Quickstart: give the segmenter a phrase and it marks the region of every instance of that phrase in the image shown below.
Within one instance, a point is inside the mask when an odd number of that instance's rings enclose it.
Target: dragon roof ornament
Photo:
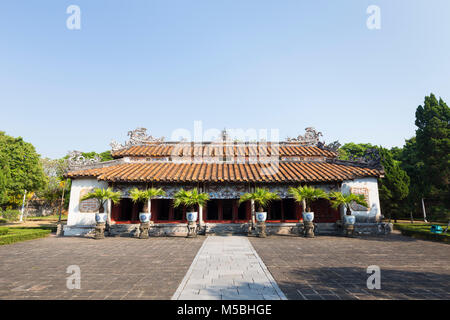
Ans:
[[[116,151],[123,149],[128,148],[132,146],[143,145],[148,144],[146,143],[162,142],[164,141],[164,137],[159,138],[155,138],[151,135],[147,135],[147,129],[145,128],[136,128],[136,129],[128,132],[127,135],[129,136],[129,140],[122,144],[119,143],[114,140],[110,143],[113,152]]]
[[[96,156],[93,158],[87,158],[83,156],[81,151],[77,151],[75,150],[68,153],[68,160],[67,158],[68,169],[70,169],[87,166],[101,162],[101,161],[100,157]]]
[[[302,137],[302,134],[295,138],[287,138],[287,142],[294,142],[299,143],[304,146],[317,146],[320,142],[320,137],[322,137],[323,136],[321,132],[319,132],[312,127],[308,127],[305,129],[305,133]]]

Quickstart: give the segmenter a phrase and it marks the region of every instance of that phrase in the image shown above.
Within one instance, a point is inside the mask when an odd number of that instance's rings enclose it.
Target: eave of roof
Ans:
[[[123,163],[106,167],[73,171],[66,174],[70,178],[96,177],[97,179],[112,182],[199,182],[229,182],[233,183],[244,182],[258,183],[263,182],[272,183],[341,181],[364,177],[380,177],[384,174],[382,170],[346,163],[336,163],[332,161],[306,161],[300,162],[258,163],[185,163],[163,162],[139,162]]]

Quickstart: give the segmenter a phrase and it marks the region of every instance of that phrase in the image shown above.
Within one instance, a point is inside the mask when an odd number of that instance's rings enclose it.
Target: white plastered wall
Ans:
[[[376,216],[376,220],[379,221],[381,214],[378,189],[378,183],[377,178],[369,177],[371,178],[360,178],[353,180],[349,180],[343,181],[341,188],[341,192],[345,194],[350,193],[352,187],[361,188],[367,188],[369,193],[369,211],[351,211],[360,215],[364,215]],[[341,217],[344,213],[344,209],[341,209]]]
[[[93,226],[96,224],[95,217],[95,213],[80,212],[79,208],[80,198],[80,193],[82,189],[89,188],[107,188],[108,186],[107,182],[99,181],[95,178],[84,178],[80,179],[76,179],[72,180],[72,185],[71,190],[68,217],[67,226]]]

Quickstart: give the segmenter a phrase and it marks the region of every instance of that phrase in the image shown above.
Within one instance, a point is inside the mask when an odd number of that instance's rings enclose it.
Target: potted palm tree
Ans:
[[[152,188],[144,190],[140,190],[137,188],[135,188],[130,191],[130,195],[134,203],[135,202],[143,202],[144,204],[143,212],[139,213],[139,219],[141,223],[139,229],[139,239],[146,239],[149,237],[149,233],[151,214],[151,199],[156,197],[165,195],[165,192],[160,188]]]
[[[209,200],[209,195],[205,193],[199,193],[197,189],[195,188],[191,190],[184,190],[182,187],[174,196],[174,207],[184,206],[187,208],[186,217],[188,221],[188,237],[196,237],[196,226],[195,222],[197,221],[198,211],[194,211],[196,206],[199,208],[205,206],[207,201]]]
[[[165,191],[160,188],[152,188],[144,190],[140,190],[137,188],[133,188],[135,189],[130,190],[130,194],[131,198],[135,203],[139,202],[143,202],[144,204],[143,212],[139,213],[139,219],[141,223],[148,223],[151,218],[151,200],[159,196],[163,196],[166,194]]]
[[[267,217],[267,212],[264,211],[264,207],[265,209],[271,201],[275,200],[279,200],[281,198],[275,193],[273,193],[268,190],[264,188],[256,188],[254,193],[246,193],[240,197],[239,204],[244,203],[242,202],[253,200],[257,207],[256,215],[256,219],[258,222],[262,222],[266,221]]]
[[[244,202],[253,200],[257,207],[257,211],[255,213],[256,219],[258,223],[259,230],[257,229],[257,233],[258,237],[266,237],[266,227],[265,222],[267,218],[267,212],[264,211],[264,207],[265,209],[271,201],[275,200],[279,200],[281,198],[277,194],[269,191],[269,190],[262,188],[256,188],[255,192],[251,193],[247,193],[241,196],[239,200],[239,204]]]
[[[302,215],[305,222],[312,222],[314,219],[314,212],[311,211],[311,206],[312,202],[321,199],[328,199],[327,193],[321,189],[316,188],[307,186],[300,186],[296,188],[292,187],[289,190],[290,194],[294,197],[295,201],[302,203],[303,211]]]
[[[340,192],[331,192],[329,195],[332,207],[336,209],[342,206],[346,209],[346,213],[344,216],[344,223],[345,231],[347,235],[353,234],[354,229],[354,225],[356,221],[356,217],[352,214],[351,209],[351,205],[354,203],[367,207],[368,205],[363,195],[358,195],[350,193],[348,194],[344,194]]]
[[[314,226],[313,222],[314,218],[314,212],[311,211],[311,206],[312,202],[321,199],[327,199],[328,197],[327,193],[321,189],[316,188],[307,186],[300,186],[296,188],[292,187],[288,190],[297,202],[302,203],[303,213],[302,211],[303,223],[303,232],[300,227],[298,232],[306,237],[313,238],[314,236]]]
[[[99,204],[99,209],[95,216],[96,224],[97,222],[96,229],[95,238],[100,239],[104,237],[105,224],[107,221],[108,213],[105,213],[105,206],[108,200],[109,200],[116,204],[120,201],[121,195],[120,191],[115,192],[110,188],[105,189],[95,188],[93,191],[81,197],[80,201],[84,201],[90,199],[95,199]]]

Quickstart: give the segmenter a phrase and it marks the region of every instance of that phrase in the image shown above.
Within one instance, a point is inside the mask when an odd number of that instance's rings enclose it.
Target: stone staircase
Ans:
[[[140,232],[139,231],[139,224],[115,224],[111,226],[111,227],[109,235],[111,236],[118,237],[135,237],[136,233]]]
[[[239,223],[222,224],[218,223],[217,224],[209,223],[204,227],[204,234],[209,235],[227,236],[236,235],[245,235],[248,233],[248,229],[249,225],[246,223],[239,224]]]
[[[340,231],[337,226],[336,223],[317,223],[316,225],[317,231],[316,229],[315,234],[322,235],[335,235],[339,234]]]

